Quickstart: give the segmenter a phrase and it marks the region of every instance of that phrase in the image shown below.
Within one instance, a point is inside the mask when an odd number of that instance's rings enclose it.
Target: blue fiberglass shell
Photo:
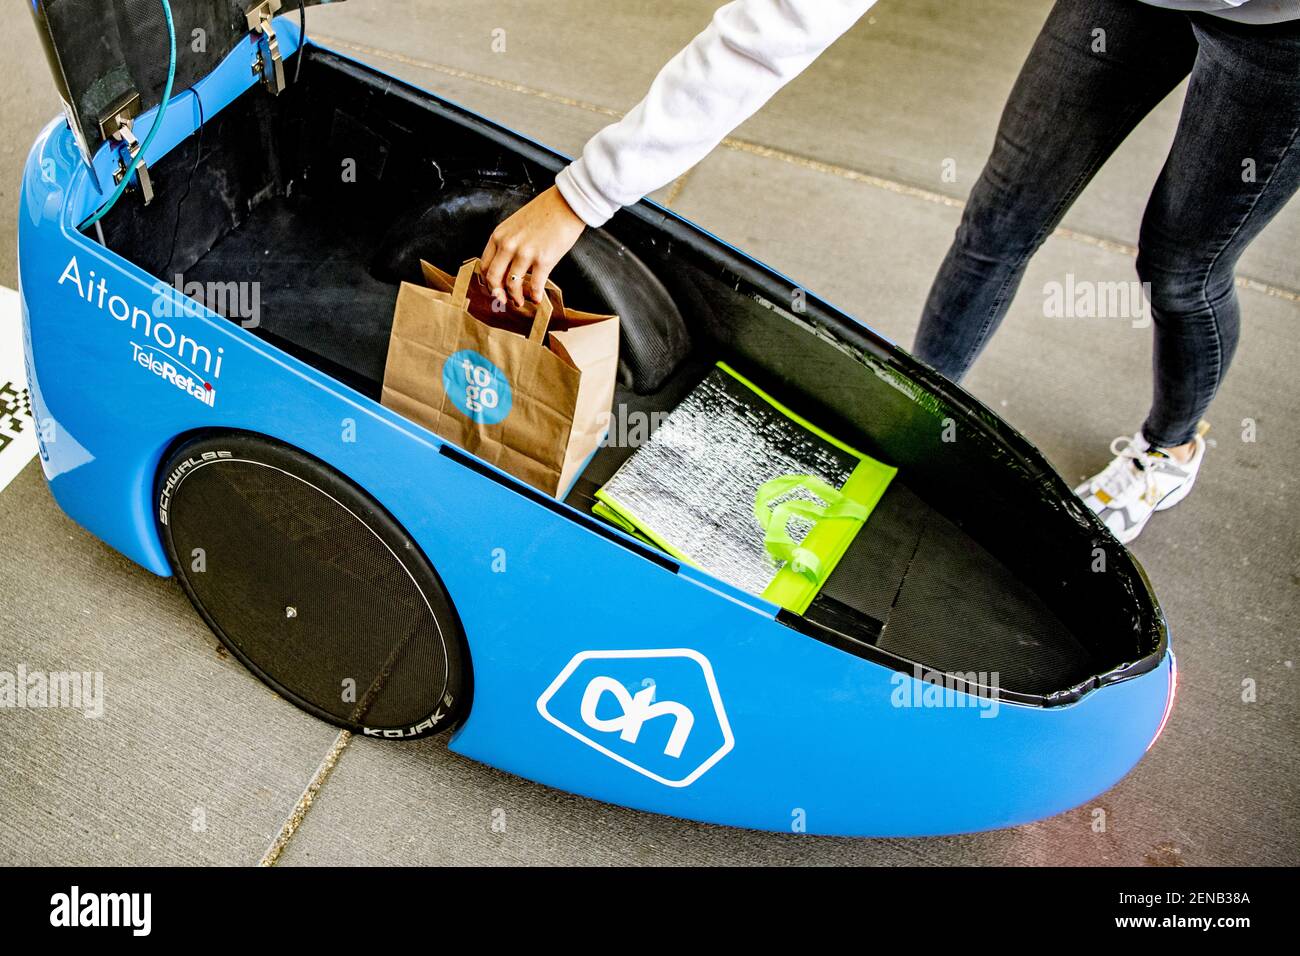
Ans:
[[[959,689],[944,706],[922,706],[929,685],[898,666],[810,636],[768,604],[692,569],[648,557],[641,545],[565,505],[545,502],[513,479],[442,444],[438,437],[207,309],[178,307],[170,332],[185,339],[208,387],[198,396],[165,383],[139,363],[124,309],[153,309],[156,297],[182,295],[75,229],[101,200],[67,126],[59,120],[41,133],[26,164],[20,205],[19,256],[26,353],[44,472],[58,505],[87,530],[155,574],[170,575],[152,497],[161,461],[180,437],[217,428],[262,434],[311,454],[371,494],[412,537],[439,573],[464,626],[473,672],[473,704],[448,744],[457,753],[562,790],[646,811],[758,829],[844,835],[930,835],[1013,826],[1070,809],[1108,789],[1133,767],[1154,740],[1172,702],[1174,666],[1163,631],[1147,663],[1050,701],[981,700]],[[644,204],[632,213],[682,241],[704,245],[762,288],[779,287],[782,278],[659,208]],[[253,84],[247,40],[198,85],[209,121]],[[178,89],[146,161],[151,165],[195,132],[199,115],[193,92]],[[666,703],[692,715],[688,734],[678,721],[627,718]],[[623,711],[593,713],[587,695],[603,687]],[[977,411],[1025,456],[1027,444],[986,410]],[[108,146],[96,154],[99,183],[112,183],[113,154]],[[974,408],[973,401],[918,367],[927,385]],[[298,45],[293,21],[276,21],[286,57]],[[540,148],[480,119],[501,140],[538,153]],[[349,420],[359,440],[339,442],[340,424]],[[498,554],[509,555],[509,574],[493,568]],[[864,328],[875,349],[893,348]],[[1116,548],[1112,560],[1132,561]]]

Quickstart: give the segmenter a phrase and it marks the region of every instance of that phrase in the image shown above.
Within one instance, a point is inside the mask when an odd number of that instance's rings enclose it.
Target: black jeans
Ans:
[[[1154,401],[1142,433],[1153,445],[1171,447],[1190,442],[1232,359],[1241,323],[1233,272],[1241,253],[1300,187],[1300,22],[1260,26],[1151,7],[1137,0],[1057,0],[1024,65],[1002,115],[993,152],[973,190],[953,243],[929,293],[914,346],[916,356],[957,381],[965,374],[1003,318],[1032,256],[1099,168],[1137,123],[1190,73],[1191,77],[1175,140],[1149,200],[1141,226],[1136,272],[1149,291],[1154,335]],[[1104,51],[1093,50],[1104,37]]]

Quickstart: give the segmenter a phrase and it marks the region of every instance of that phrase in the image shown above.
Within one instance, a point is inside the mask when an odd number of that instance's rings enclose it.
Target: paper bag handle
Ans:
[[[533,307],[533,322],[529,337],[529,341],[539,344],[543,343],[553,316],[558,312],[562,318],[566,313],[560,289],[549,279],[546,284],[547,295]],[[482,280],[481,261],[478,257],[464,261],[458,272],[452,290],[452,305],[457,308],[468,309],[469,284],[477,276]]]
[[[457,274],[453,285],[451,303],[455,307],[459,309],[467,309],[469,284],[479,266],[479,259],[470,259],[463,263]]]

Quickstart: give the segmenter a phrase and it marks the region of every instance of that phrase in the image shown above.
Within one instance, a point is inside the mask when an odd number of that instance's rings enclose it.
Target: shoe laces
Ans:
[[[1155,470],[1152,466],[1156,463],[1157,454],[1141,449],[1130,436],[1120,436],[1111,441],[1110,452],[1116,457],[1097,478],[1095,487],[1103,491],[1112,499],[1117,499],[1124,495],[1139,481],[1142,485],[1142,497],[1152,497],[1155,492]]]

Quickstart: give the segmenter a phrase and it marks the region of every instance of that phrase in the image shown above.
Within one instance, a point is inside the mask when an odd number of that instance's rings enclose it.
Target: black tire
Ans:
[[[156,486],[157,520],[171,566],[187,597],[224,646],[278,694],[320,719],[367,736],[412,740],[452,727],[467,710],[471,691],[470,662],[462,626],[441,580],[416,543],[377,501],[328,465],[290,446],[248,432],[221,432],[186,440],[164,457]]]

